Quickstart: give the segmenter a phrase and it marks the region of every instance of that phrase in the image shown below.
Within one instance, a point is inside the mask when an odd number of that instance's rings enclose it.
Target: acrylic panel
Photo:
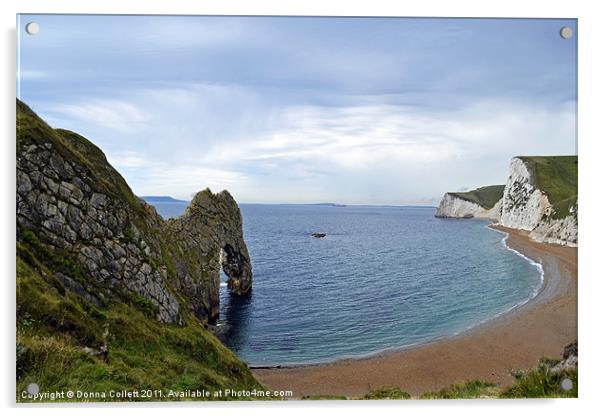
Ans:
[[[268,17],[270,16],[17,15],[17,221],[16,398],[18,402],[233,400],[577,397],[577,19]]]

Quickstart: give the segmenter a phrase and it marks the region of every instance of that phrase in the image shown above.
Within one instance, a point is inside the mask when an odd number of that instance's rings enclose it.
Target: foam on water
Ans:
[[[509,237],[509,234],[503,231],[487,226],[488,229],[495,231],[504,235],[503,239],[501,241],[502,245],[508,250],[519,256],[527,261],[538,270],[540,277],[540,281],[538,286],[534,290],[532,294],[528,299],[521,303],[516,305],[515,307],[521,306],[523,304],[536,297],[539,293],[544,283],[544,270],[542,264],[534,260],[514,249],[508,246],[507,241]]]

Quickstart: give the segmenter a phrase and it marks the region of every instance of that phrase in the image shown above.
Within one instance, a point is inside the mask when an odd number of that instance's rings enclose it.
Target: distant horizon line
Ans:
[[[356,206],[388,207],[402,207],[425,208],[436,208],[436,205],[412,204],[393,204],[371,203],[350,203],[328,202],[242,202],[236,201],[237,204],[256,205],[316,205],[337,207]],[[156,195],[147,195],[138,197],[146,201],[148,199],[156,198],[158,199],[152,202],[172,202],[190,203],[192,200],[179,199],[164,195],[160,196]]]

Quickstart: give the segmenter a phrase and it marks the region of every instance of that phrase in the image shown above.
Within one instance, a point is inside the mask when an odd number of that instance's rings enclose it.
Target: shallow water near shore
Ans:
[[[531,298],[541,284],[540,267],[504,247],[502,234],[486,227],[488,221],[442,219],[434,218],[435,207],[402,207],[240,204],[244,222],[244,232],[253,263],[254,280],[252,294],[242,298],[230,295],[225,287],[221,287],[221,314],[218,331],[224,343],[246,362],[254,366],[305,364],[327,362],[343,358],[365,356],[385,350],[424,343],[456,334],[515,307]],[[181,215],[186,205],[181,203],[156,203],[157,211],[166,218]],[[314,232],[326,233],[324,238],[311,237]]]

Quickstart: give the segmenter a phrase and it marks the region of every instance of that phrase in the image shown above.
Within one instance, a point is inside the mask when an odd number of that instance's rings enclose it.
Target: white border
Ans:
[[[193,404],[131,406],[126,407],[93,405],[86,408],[86,412],[102,415],[125,414],[140,411],[150,415],[172,412],[180,414],[242,414],[246,415],[328,413],[339,410],[352,414],[363,414],[371,408],[381,414],[399,414],[405,412],[435,414],[509,414],[523,411],[542,412],[549,414],[578,414],[592,410],[602,392],[600,360],[600,300],[602,276],[596,268],[596,260],[602,247],[598,238],[602,233],[600,229],[602,164],[600,118],[601,82],[602,69],[600,55],[602,36],[602,15],[595,9],[596,2],[575,0],[531,2],[522,0],[488,1],[454,0],[397,2],[382,0],[292,0],[226,0],[214,1],[192,0],[91,0],[81,1],[53,0],[0,1],[3,39],[2,72],[3,98],[0,102],[3,134],[1,154],[3,158],[1,171],[3,196],[0,211],[2,236],[0,254],[4,272],[2,276],[2,371],[0,386],[3,407],[9,407],[8,414],[80,415],[82,407],[14,408],[14,376],[10,373],[14,367],[14,237],[15,147],[14,143],[15,103],[15,13],[188,14],[297,15],[492,17],[550,17],[579,19],[579,203],[580,207],[579,292],[579,335],[581,370],[579,376],[579,400],[478,401],[379,402],[357,402],[346,404],[339,402],[297,402],[278,405],[261,403]]]

